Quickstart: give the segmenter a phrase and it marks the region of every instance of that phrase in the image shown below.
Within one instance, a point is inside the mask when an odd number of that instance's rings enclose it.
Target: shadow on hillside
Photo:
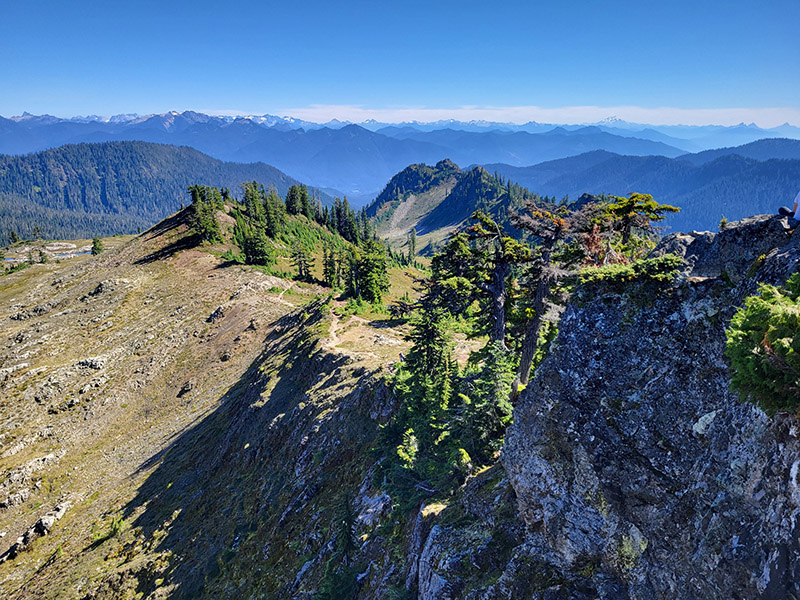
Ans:
[[[187,234],[163,246],[157,250],[138,259],[134,264],[148,264],[169,258],[179,252],[196,247],[200,241],[196,234]],[[177,228],[186,223],[186,208],[157,224],[145,233],[147,240],[155,240],[171,232],[178,235]]]
[[[386,319],[378,319],[367,322],[371,327],[380,329],[389,328],[396,328],[407,323],[409,318],[393,318]]]
[[[347,361],[345,357],[317,356],[316,340],[307,330],[322,318],[322,311],[308,310],[289,314],[274,322],[272,331],[266,336],[264,350],[250,365],[239,381],[223,395],[217,408],[192,427],[175,437],[168,446],[140,466],[137,475],[154,469],[138,490],[136,497],[124,508],[124,517],[132,527],[140,527],[147,540],[154,545],[149,552],[171,552],[173,557],[167,583],[179,585],[173,597],[184,598],[209,597],[208,584],[227,574],[226,569],[243,540],[249,540],[270,521],[275,521],[291,503],[287,496],[295,481],[294,469],[299,449],[292,439],[298,435],[298,427],[287,427],[285,421],[301,418],[306,391],[321,372],[332,372]],[[153,590],[155,576],[139,579],[137,591],[147,597]],[[257,550],[253,557],[264,562],[267,551]],[[274,385],[265,401],[259,394],[269,385]],[[282,363],[283,367],[278,374],[269,368]],[[301,428],[310,425],[301,421]]]

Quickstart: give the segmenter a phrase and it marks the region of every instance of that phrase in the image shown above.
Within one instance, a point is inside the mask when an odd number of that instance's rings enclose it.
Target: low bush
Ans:
[[[795,273],[782,288],[764,284],[760,286],[758,295],[749,297],[745,300],[745,305],[736,312],[727,331],[726,354],[730,361],[732,373],[731,380],[732,388],[739,393],[742,400],[752,401],[770,415],[782,410],[797,411],[800,404],[800,304],[800,274]]]

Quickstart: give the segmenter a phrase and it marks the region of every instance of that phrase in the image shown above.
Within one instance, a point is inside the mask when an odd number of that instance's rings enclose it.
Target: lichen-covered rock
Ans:
[[[607,294],[572,304],[562,318],[558,339],[520,399],[501,459],[516,493],[530,544],[564,578],[584,575],[583,589],[567,585],[568,597],[631,598],[787,598],[800,596],[800,497],[798,479],[800,423],[788,415],[771,419],[729,390],[729,375],[724,357],[725,327],[736,305],[755,290],[756,280],[782,280],[797,268],[797,237],[786,232],[781,218],[759,217],[733,223],[720,234],[679,234],[665,238],[656,253],[674,252],[689,260],[689,268],[672,288],[635,296]]]

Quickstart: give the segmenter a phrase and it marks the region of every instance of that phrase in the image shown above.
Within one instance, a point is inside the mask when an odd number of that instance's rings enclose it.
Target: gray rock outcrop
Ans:
[[[800,422],[792,415],[779,415],[772,419],[731,391],[724,353],[726,324],[742,299],[756,291],[756,281],[783,282],[797,267],[799,237],[786,231],[784,220],[767,216],[731,223],[721,234],[676,234],[665,238],[654,254],[677,253],[689,263],[685,272],[671,288],[634,295],[610,293],[585,294],[565,310],[556,344],[520,398],[501,458],[515,492],[532,554],[543,558],[570,584],[561,588],[570,598],[642,599],[783,598],[800,597],[800,488],[798,480]]]

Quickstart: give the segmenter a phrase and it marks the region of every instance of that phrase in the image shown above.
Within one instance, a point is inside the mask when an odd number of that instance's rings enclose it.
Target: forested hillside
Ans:
[[[645,190],[660,201],[682,207],[681,212],[668,218],[666,223],[673,231],[716,230],[723,216],[729,220],[740,219],[749,215],[775,213],[781,204],[790,204],[800,187],[800,160],[760,160],[744,157],[736,153],[727,153],[707,162],[699,160],[697,165],[690,160],[694,155],[672,159],[661,156],[638,157],[617,155],[601,151],[522,168],[501,164],[485,165],[488,170],[495,171],[542,195],[576,198],[584,193],[621,195]],[[757,144],[773,144],[779,140],[768,140]]]
[[[464,222],[477,210],[482,210],[503,226],[510,226],[509,209],[519,209],[526,200],[535,200],[545,205],[553,205],[555,198],[540,197],[519,185],[496,174],[491,174],[481,166],[464,171],[450,160],[442,160],[433,167],[426,165],[411,165],[392,178],[381,193],[366,209],[367,216],[374,218],[380,234],[395,243],[404,241],[413,228],[416,235],[421,235],[421,243],[438,242]]]
[[[241,182],[257,180],[285,195],[291,185],[300,183],[275,168],[262,163],[244,164],[222,162],[191,148],[140,142],[109,142],[111,143],[70,145],[25,156],[0,156],[0,244],[7,243],[10,232],[29,238],[36,227],[48,239],[86,237],[134,232],[139,228],[145,229],[178,209],[187,200],[186,187],[198,181],[230,189],[232,194],[241,195]]]

